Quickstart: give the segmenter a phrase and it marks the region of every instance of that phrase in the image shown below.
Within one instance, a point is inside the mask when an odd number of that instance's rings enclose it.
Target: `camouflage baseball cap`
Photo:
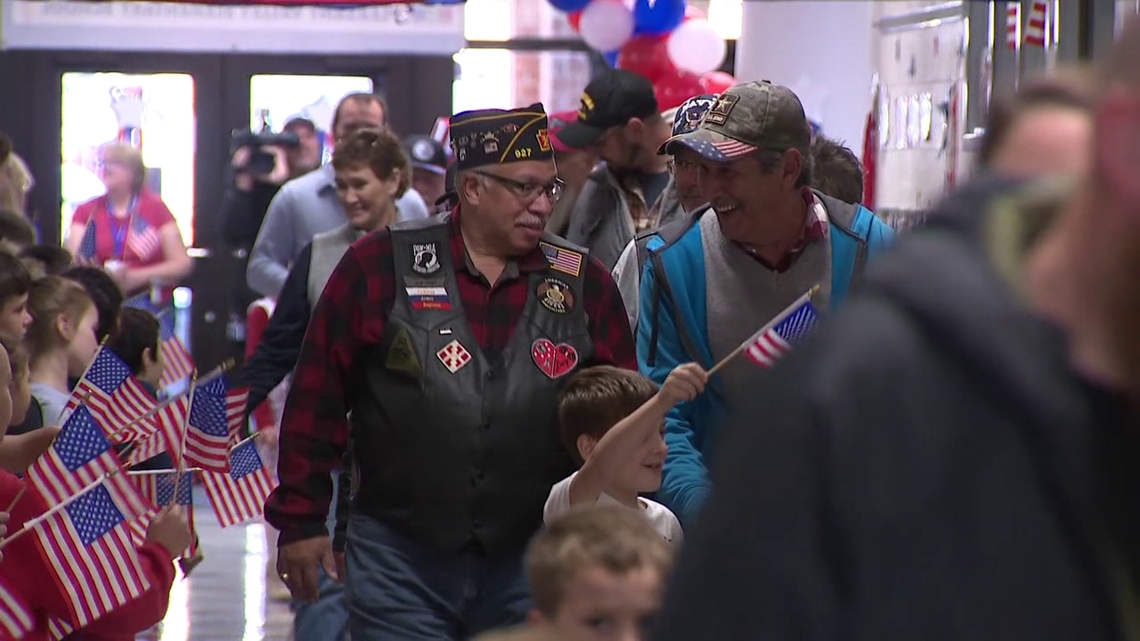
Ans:
[[[755,81],[737,85],[720,94],[696,130],[668,139],[663,148],[670,154],[677,144],[684,145],[712,162],[727,162],[742,157],[760,149],[768,149],[781,151],[794,148],[806,153],[811,141],[811,130],[800,100],[789,88],[766,81]]]

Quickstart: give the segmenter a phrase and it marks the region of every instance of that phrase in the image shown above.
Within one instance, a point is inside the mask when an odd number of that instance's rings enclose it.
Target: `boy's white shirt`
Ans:
[[[678,519],[666,506],[646,498],[639,497],[638,501],[641,507],[641,512],[650,522],[666,541],[676,546],[681,545],[683,538],[683,532]],[[544,507],[544,523],[549,523],[554,519],[570,511],[570,484],[578,472],[575,472],[568,477],[553,486]],[[619,501],[602,492],[595,503],[602,504],[622,505]]]

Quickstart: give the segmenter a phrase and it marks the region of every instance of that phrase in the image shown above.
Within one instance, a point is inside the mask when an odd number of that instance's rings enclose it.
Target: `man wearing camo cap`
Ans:
[[[894,232],[864,207],[844,203],[811,189],[809,151],[811,130],[799,98],[786,87],[762,81],[739,84],[720,95],[695,130],[670,138],[662,148],[667,154],[695,153],[702,194],[710,206],[688,220],[665,226],[648,240],[641,282],[638,327],[638,359],[642,372],[660,384],[674,367],[691,360],[709,369],[816,284],[821,288],[813,303],[823,311],[840,304],[868,259],[890,242]],[[685,524],[692,522],[710,488],[706,456],[717,440],[718,419],[747,396],[755,366],[740,358],[731,362],[711,379],[707,394],[673,409],[667,418],[666,437],[669,449],[660,496]]]

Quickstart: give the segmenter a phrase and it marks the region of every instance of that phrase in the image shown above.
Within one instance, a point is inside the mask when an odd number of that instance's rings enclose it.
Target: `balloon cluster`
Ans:
[[[690,97],[703,93],[720,93],[736,83],[731,75],[719,71],[727,52],[727,45],[711,26],[698,8],[687,6],[685,0],[548,0],[553,7],[568,14],[569,22],[589,46],[605,55],[614,66],[643,75],[654,83],[660,109],[665,110],[678,106]]]

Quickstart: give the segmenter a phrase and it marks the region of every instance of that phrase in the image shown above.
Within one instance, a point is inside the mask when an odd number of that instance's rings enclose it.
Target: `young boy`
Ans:
[[[575,510],[550,522],[531,542],[525,560],[526,571],[535,606],[528,621],[538,629],[554,630],[564,641],[647,640],[655,616],[661,605],[662,594],[672,562],[672,549],[646,520],[631,510],[618,506],[594,506]]]
[[[637,510],[644,515],[666,541],[679,545],[682,537],[681,525],[675,515],[664,506],[651,500],[639,497],[639,493],[656,491],[660,487],[662,468],[667,452],[663,436],[665,415],[677,403],[691,400],[703,391],[708,376],[699,365],[691,363],[676,367],[660,388],[639,373],[608,366],[587,367],[568,381],[559,398],[559,411],[563,442],[571,454],[581,465],[580,470],[553,486],[544,509],[544,520],[547,524],[573,507],[605,503],[616,503]]]
[[[0,249],[0,337],[17,344],[23,340],[26,330],[32,319],[27,309],[28,296],[33,280],[30,273],[20,259],[8,251]]]

